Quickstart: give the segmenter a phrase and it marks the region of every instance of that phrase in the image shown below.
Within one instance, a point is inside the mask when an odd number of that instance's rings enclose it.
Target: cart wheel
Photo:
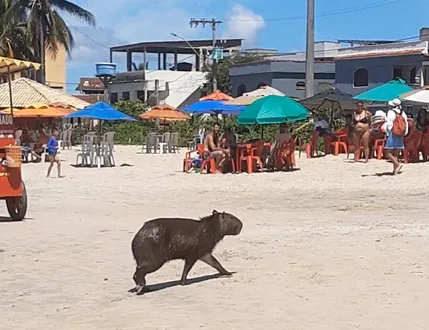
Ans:
[[[20,197],[6,198],[6,204],[8,212],[10,216],[13,221],[20,221],[24,219],[27,211],[27,195],[26,188],[24,182],[22,182],[22,196]]]

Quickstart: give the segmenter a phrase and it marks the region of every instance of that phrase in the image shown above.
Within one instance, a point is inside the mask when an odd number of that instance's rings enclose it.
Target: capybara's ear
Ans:
[[[213,215],[218,214],[218,211],[214,210],[212,212]]]

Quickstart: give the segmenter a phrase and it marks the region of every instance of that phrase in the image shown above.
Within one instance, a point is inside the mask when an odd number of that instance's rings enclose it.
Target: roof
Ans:
[[[78,85],[76,88],[76,90],[96,91],[101,90],[101,91],[105,89],[104,88],[102,81],[98,78],[90,77],[92,78],[82,77],[81,77]]]
[[[340,49],[336,57],[336,61],[346,59],[366,58],[381,57],[394,56],[413,55],[417,54],[426,55],[428,54],[428,41],[412,41],[414,42],[400,43],[394,43],[379,45],[373,45],[356,47],[346,48]]]
[[[104,94],[79,94],[75,95],[72,95],[75,97],[90,104],[93,104],[98,102],[99,101],[103,101],[104,99]]]
[[[230,67],[235,67],[251,65],[260,64],[268,64],[274,62],[280,62],[287,63],[285,62],[292,63],[305,63],[305,60],[292,60],[280,59],[276,59],[268,58],[270,59],[266,59],[256,60],[251,62],[239,63],[233,65]],[[333,63],[336,61],[330,60],[319,60],[315,59],[314,63]]]
[[[77,109],[83,108],[90,104],[75,97],[58,90],[53,89],[47,86],[26,78],[21,78],[11,82],[13,99],[13,107],[22,108],[34,103],[38,103],[49,104],[59,102],[73,107]],[[6,108],[10,107],[8,82],[0,85],[0,108]]]
[[[110,50],[112,52],[125,52],[128,50],[135,52],[140,52],[142,53],[146,50],[147,53],[173,53],[177,50],[178,54],[195,54],[195,48],[207,47],[211,48],[213,44],[212,38],[205,40],[193,40],[181,41],[177,40],[169,41],[160,41],[144,42],[125,45],[111,47]],[[242,41],[244,39],[222,39],[217,41],[218,45],[220,45],[225,49],[236,47],[241,47]]]
[[[397,43],[397,41],[387,40],[371,40],[353,39],[339,39],[338,42],[343,43],[354,44],[371,45],[388,44]]]
[[[385,57],[396,56],[411,55],[422,54],[422,50],[415,50],[409,49],[411,50],[393,51],[376,52],[370,53],[366,53],[356,54],[345,56],[337,57],[336,60],[356,59],[363,58]]]

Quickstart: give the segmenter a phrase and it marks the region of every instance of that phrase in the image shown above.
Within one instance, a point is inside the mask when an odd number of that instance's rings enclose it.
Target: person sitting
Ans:
[[[215,123],[213,131],[207,134],[204,140],[204,151],[208,151],[215,161],[216,173],[222,173],[222,168],[226,160],[230,155],[229,149],[221,148],[220,143],[219,134],[221,127],[219,123]]]
[[[220,141],[220,145],[224,148],[229,150],[229,155],[234,158],[236,151],[237,139],[231,128],[227,127],[222,135],[221,134]]]
[[[274,135],[273,140],[273,145],[275,144],[279,146],[279,147],[284,144],[288,142],[291,138],[292,137],[288,134],[286,124],[283,123],[279,125],[279,131]]]
[[[421,108],[415,121],[415,129],[416,129],[423,132],[429,124],[429,123],[426,117],[427,115],[427,111],[425,108]]]
[[[330,135],[329,125],[327,121],[322,117],[318,119],[315,124],[315,131],[318,131],[320,136]]]
[[[275,162],[276,155],[281,146],[286,144],[290,141],[291,137],[288,133],[287,130],[286,124],[283,123],[279,125],[279,129],[277,133],[272,138],[270,151],[268,157],[264,160],[265,166],[269,169],[274,169],[276,160]]]

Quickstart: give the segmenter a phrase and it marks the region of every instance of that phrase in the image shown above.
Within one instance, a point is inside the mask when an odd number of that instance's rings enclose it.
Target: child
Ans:
[[[51,171],[53,167],[54,163],[57,163],[58,175],[59,178],[62,178],[61,173],[61,163],[58,154],[58,143],[57,139],[56,139],[59,133],[58,129],[53,127],[52,132],[51,130],[52,135],[47,144],[48,153],[50,164],[48,168],[47,176],[49,179]]]

